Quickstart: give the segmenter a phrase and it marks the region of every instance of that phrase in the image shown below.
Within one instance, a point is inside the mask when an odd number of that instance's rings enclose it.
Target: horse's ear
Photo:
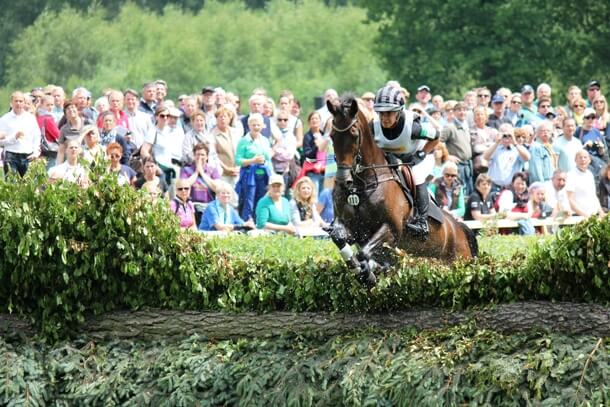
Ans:
[[[352,117],[356,117],[357,114],[359,109],[358,104],[356,99],[352,99],[352,101],[349,110],[349,116]]]
[[[336,108],[334,104],[329,100],[327,100],[326,103],[327,108],[330,113],[334,116],[335,116],[336,112]]]

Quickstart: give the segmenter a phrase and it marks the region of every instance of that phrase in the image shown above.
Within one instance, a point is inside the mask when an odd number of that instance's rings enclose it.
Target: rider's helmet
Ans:
[[[385,86],[378,90],[376,96],[375,95],[374,110],[377,112],[385,112],[402,111],[405,101],[400,91],[400,88],[388,86]]]

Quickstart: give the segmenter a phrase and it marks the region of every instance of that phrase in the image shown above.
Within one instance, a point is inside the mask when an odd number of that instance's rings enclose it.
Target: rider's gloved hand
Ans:
[[[412,154],[408,162],[408,165],[412,167],[420,163],[426,158],[426,154],[424,151],[420,150]]]

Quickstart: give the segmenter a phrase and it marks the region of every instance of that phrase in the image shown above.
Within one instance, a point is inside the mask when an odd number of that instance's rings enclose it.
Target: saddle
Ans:
[[[386,159],[389,165],[395,165],[397,166],[391,167],[404,194],[410,205],[413,207],[416,191],[411,166],[402,163],[398,157],[390,153],[385,153]],[[430,203],[428,211],[428,217],[433,219],[440,223],[443,223],[444,216],[433,195],[430,193]]]
[[[391,167],[393,172],[396,177],[397,181],[410,205],[413,206],[414,202],[415,195],[415,186],[412,174],[411,168],[409,165],[403,164],[401,160],[393,154],[389,153],[385,153],[386,160]]]

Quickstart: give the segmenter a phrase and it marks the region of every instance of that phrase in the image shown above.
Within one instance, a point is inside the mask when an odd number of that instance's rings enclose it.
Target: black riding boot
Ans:
[[[406,225],[409,231],[417,236],[421,237],[422,240],[427,240],[429,232],[428,222],[429,195],[426,183],[416,186],[416,198],[415,207],[417,214],[413,218],[413,222]]]

